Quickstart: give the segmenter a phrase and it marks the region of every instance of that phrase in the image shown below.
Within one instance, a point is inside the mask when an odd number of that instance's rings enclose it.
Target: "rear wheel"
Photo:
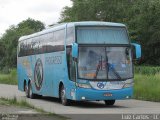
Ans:
[[[60,89],[60,95],[61,103],[66,106],[70,105],[70,101],[66,98],[66,92],[64,86],[62,85]]]
[[[105,105],[110,106],[114,105],[115,104],[115,100],[105,100]]]
[[[29,83],[28,88],[28,90],[29,98],[34,99],[36,95],[33,93],[31,83]]]
[[[25,94],[27,98],[29,98],[29,94],[28,87],[25,82],[24,86]]]

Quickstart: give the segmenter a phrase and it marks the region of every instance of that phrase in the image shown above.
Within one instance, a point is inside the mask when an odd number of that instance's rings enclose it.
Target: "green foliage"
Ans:
[[[146,66],[136,66],[135,69],[135,74],[149,75],[153,75],[160,74],[160,67],[156,67]]]
[[[158,0],[70,0],[74,3],[72,7],[64,7],[64,8],[61,14],[60,22],[82,21],[99,21],[118,22],[123,23],[127,25],[129,29],[129,34],[131,39],[141,44],[142,45],[143,57],[141,62],[147,64],[156,65],[160,65],[160,31],[159,33],[160,27],[160,1]]]
[[[160,95],[159,97],[160,89],[160,67],[148,67],[150,66],[146,67],[142,66],[140,67],[136,67],[135,70],[135,74],[136,72],[134,82],[135,83],[134,86],[134,98],[143,100],[154,101],[160,101]]]
[[[159,97],[160,89],[160,74],[150,75],[140,74],[136,74],[135,77],[134,93],[134,97],[137,99],[152,101],[160,101],[160,95]]]
[[[11,27],[10,25],[10,28],[6,30],[5,34],[3,34],[2,38],[0,40],[1,45],[0,48],[0,69],[3,69],[4,67],[13,68],[11,67],[16,67],[17,61],[17,49],[18,39],[22,36],[32,34],[32,33],[40,31],[44,29],[45,28],[43,23],[39,22],[41,21],[36,21],[32,19],[28,18],[27,20],[21,22],[16,26],[12,25]]]
[[[6,84],[17,85],[18,81],[17,80],[17,73],[16,69],[12,69],[8,74],[1,72],[0,75],[0,83],[2,84]]]
[[[127,9],[132,5],[130,0],[95,0],[72,0],[73,4],[73,6],[71,7],[65,7],[62,12],[60,22],[65,21],[65,22],[72,21],[85,21],[89,20],[108,21],[117,21],[117,22],[122,20],[125,21],[128,19],[126,9]]]

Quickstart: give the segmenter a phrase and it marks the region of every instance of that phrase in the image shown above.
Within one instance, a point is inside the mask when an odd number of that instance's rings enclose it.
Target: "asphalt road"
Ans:
[[[124,100],[116,101],[115,105],[111,107],[106,107],[104,104],[104,102],[74,102],[73,101],[72,106],[64,106],[59,103],[58,99],[46,97],[44,97],[37,99],[30,99],[26,98],[24,93],[19,91],[18,90],[17,86],[10,85],[6,85],[0,84],[0,97],[12,98],[16,96],[19,100],[24,99],[26,99],[28,102],[36,107],[41,108],[46,111],[58,114],[62,114],[68,116],[70,116],[74,114],[76,115],[77,114],[81,115],[84,114],[91,114],[87,117],[91,117],[91,115],[100,114],[100,115],[113,114],[160,114],[160,103],[154,102],[143,101],[131,99],[132,100]]]

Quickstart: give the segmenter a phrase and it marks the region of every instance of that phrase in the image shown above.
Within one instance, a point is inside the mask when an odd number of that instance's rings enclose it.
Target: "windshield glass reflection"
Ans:
[[[125,79],[133,77],[132,67],[131,56],[131,52],[130,48],[126,47],[80,47],[79,50],[79,55],[78,70],[78,74],[79,78],[86,79]],[[128,51],[126,52],[126,49]]]

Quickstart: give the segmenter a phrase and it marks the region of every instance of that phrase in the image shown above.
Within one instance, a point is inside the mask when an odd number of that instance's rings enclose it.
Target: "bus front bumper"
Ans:
[[[76,100],[79,101],[86,101],[84,100],[89,101],[104,100],[117,100],[128,99],[132,97],[133,93],[133,87],[129,87],[131,88],[127,88],[115,90],[97,90],[93,89],[77,88],[76,91]]]

